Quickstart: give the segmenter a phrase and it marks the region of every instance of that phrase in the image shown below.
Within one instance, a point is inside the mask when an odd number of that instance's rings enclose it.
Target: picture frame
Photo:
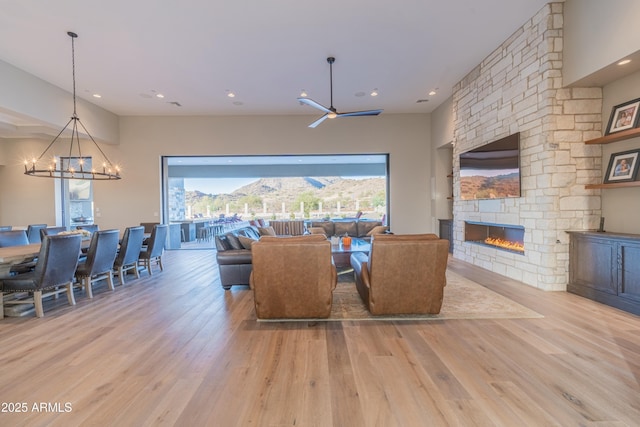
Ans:
[[[621,152],[611,154],[604,180],[605,184],[609,183],[628,182],[636,180],[639,165],[640,149],[632,150]]]
[[[606,135],[637,127],[640,116],[639,112],[640,108],[640,98],[639,98],[615,106],[613,107],[606,131]]]

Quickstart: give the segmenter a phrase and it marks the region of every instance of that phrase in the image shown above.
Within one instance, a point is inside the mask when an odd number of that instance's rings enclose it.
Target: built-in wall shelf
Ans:
[[[621,141],[637,137],[640,137],[640,128],[634,128],[618,132],[593,139],[585,141],[585,144],[607,144]],[[640,181],[633,181],[629,182],[606,183],[594,184],[589,184],[585,185],[585,189],[606,189],[619,188],[640,187]]]
[[[634,187],[640,187],[640,181],[632,181],[630,182],[611,183],[593,184],[589,184],[585,185],[585,189],[609,189],[613,188]]]
[[[585,141],[585,144],[605,144],[622,141],[628,139],[636,137],[640,137],[640,128],[633,128],[627,130],[618,132],[593,139]]]

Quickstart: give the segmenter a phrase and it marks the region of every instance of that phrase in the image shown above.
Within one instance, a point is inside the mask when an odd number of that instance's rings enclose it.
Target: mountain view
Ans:
[[[520,197],[520,184],[519,173],[516,172],[508,174],[488,177],[476,175],[472,176],[461,176],[460,180],[461,186],[461,198],[465,200],[478,199],[506,198],[511,197]]]
[[[186,191],[185,204],[191,207],[192,215],[203,214],[207,212],[224,213],[228,204],[230,213],[245,213],[245,203],[250,213],[260,216],[264,213],[265,206],[268,214],[282,213],[282,206],[284,202],[286,212],[300,212],[300,203],[304,202],[306,216],[322,207],[322,212],[328,214],[337,214],[339,204],[341,213],[363,211],[383,210],[386,205],[386,178],[353,179],[338,177],[289,177],[287,178],[263,178],[225,194],[208,194],[198,191]]]

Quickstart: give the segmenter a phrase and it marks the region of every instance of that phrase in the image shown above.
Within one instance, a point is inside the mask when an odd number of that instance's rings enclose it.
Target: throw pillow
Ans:
[[[310,234],[321,234],[326,236],[326,234],[324,228],[320,227],[309,227],[308,230]]]
[[[367,236],[371,236],[377,234],[383,234],[387,231],[388,227],[386,226],[377,226],[375,227],[367,233]]]
[[[251,250],[251,246],[252,242],[256,241],[256,240],[249,237],[244,236],[240,235],[238,238],[243,248],[246,249]]]
[[[215,237],[216,249],[219,251],[223,251],[230,250],[232,249],[231,244],[230,244],[226,235],[220,235]]]
[[[274,228],[271,226],[267,226],[269,227],[259,227],[258,230],[261,236],[276,236],[276,234]]]
[[[238,250],[243,249],[243,247],[237,235],[230,233],[227,234],[228,241],[233,249]]]

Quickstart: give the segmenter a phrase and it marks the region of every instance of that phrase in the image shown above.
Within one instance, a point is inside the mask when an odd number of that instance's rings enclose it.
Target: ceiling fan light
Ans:
[[[300,97],[307,97],[308,95],[304,89],[303,89],[300,94]]]
[[[327,118],[332,119],[336,117],[337,117],[337,113],[335,112],[329,112],[331,113],[327,113]]]

